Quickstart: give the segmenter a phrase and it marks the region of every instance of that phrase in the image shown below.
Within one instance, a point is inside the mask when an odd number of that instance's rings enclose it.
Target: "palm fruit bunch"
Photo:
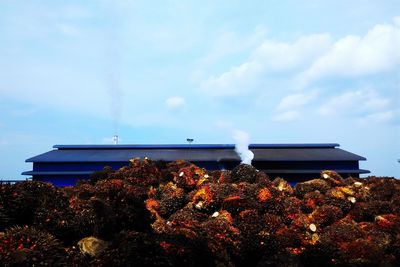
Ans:
[[[153,161],[146,157],[143,161],[138,158],[135,158],[130,160],[129,166],[122,167],[122,168],[110,174],[107,179],[111,178],[112,179],[121,179],[126,180],[130,183],[134,185],[139,185],[142,187],[149,185],[158,185],[161,180],[161,172],[159,169],[157,164]]]
[[[185,191],[172,182],[168,182],[170,183],[160,185],[156,191],[152,186],[148,193],[148,200],[146,201],[147,205],[152,205],[151,202],[156,202],[157,207],[154,206],[155,211],[162,217],[168,217],[183,207],[186,201],[187,195]]]
[[[252,166],[247,164],[240,164],[232,170],[230,177],[230,182],[234,183],[243,182],[254,183],[256,179],[257,174],[257,170]]]
[[[14,187],[10,184],[4,183],[0,183],[0,232],[5,230],[7,227],[11,226],[10,223],[10,218],[8,214],[9,213],[10,201],[13,193],[12,192],[12,187]]]
[[[91,263],[95,266],[213,266],[208,250],[200,240],[193,240],[181,235],[173,235],[175,236],[127,231],[123,231],[118,235],[104,252],[96,259]]]
[[[5,231],[5,232],[0,238],[0,261],[3,266],[46,266],[65,265],[67,264],[65,251],[61,243],[48,233],[31,227],[25,226],[24,227],[16,226]]]
[[[103,169],[103,170],[93,172],[90,176],[90,178],[89,183],[94,184],[99,181],[102,180],[108,179],[109,176],[114,172],[110,166],[105,166]]]
[[[9,218],[6,212],[2,206],[0,206],[0,231],[4,231],[9,225]]]
[[[57,239],[62,240],[66,244],[70,244],[74,242],[77,237],[76,234],[76,229],[72,228],[75,222],[74,212],[69,208],[68,198],[63,197],[52,204],[44,205],[37,208],[34,214],[32,225],[38,229],[49,232],[50,234],[54,235]]]
[[[296,184],[295,189],[295,194],[297,197],[304,198],[304,196],[308,193],[315,192],[313,191],[318,191],[323,194],[331,188],[331,187],[328,182],[322,179],[315,179]]]
[[[144,230],[148,227],[149,219],[149,215],[144,205],[144,201],[147,196],[142,194],[147,190],[147,186],[143,189],[133,185],[128,180],[116,179],[110,178],[99,180],[94,185],[88,184],[79,184],[75,190],[68,189],[69,199],[69,208],[73,213],[71,227],[74,228],[78,239],[87,236],[94,235],[102,238],[109,239],[115,234],[124,229],[129,229]]]
[[[59,205],[58,201],[62,199],[62,194],[52,185],[48,183],[29,181],[21,182],[14,185],[2,185],[1,188],[0,206],[3,208],[3,212],[7,214],[12,224],[19,225],[32,224],[35,213],[38,208],[46,206],[47,207],[53,205],[57,206]]]
[[[72,187],[57,188],[49,184],[37,182],[23,182],[12,185],[0,183],[0,262],[6,266],[59,265],[74,266],[290,266],[400,266],[400,181],[392,178],[344,178],[332,171],[322,171],[319,177],[314,177],[293,187],[284,179],[277,177],[271,181],[266,174],[249,165],[241,164],[231,170],[208,171],[187,161],[159,162],[146,159],[131,159],[129,165],[114,171],[108,167],[93,175],[89,181],[83,181]]]

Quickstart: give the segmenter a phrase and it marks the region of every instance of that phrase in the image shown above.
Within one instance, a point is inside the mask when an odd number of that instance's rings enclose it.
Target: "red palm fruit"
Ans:
[[[246,164],[241,164],[232,169],[232,171],[230,177],[230,182],[236,183],[245,182],[249,183],[253,183],[256,181],[257,173],[257,169],[250,165]]]
[[[321,193],[325,193],[331,186],[325,180],[321,179],[315,179],[304,182],[298,183],[297,183],[295,187],[295,192],[296,196],[302,198],[306,194],[310,192],[318,191]]]
[[[51,235],[46,232],[38,230],[32,227],[24,226],[26,227],[16,227],[8,229],[0,239],[0,262],[6,266],[29,266],[44,265],[42,266],[66,265],[64,249],[60,242]]]
[[[337,172],[328,170],[325,170],[321,172],[320,177],[322,179],[329,183],[332,186],[339,186],[344,185],[344,180]]]
[[[337,206],[326,205],[322,205],[324,206],[317,207],[309,216],[312,222],[316,224],[316,225],[320,227],[324,227],[332,224],[337,221],[343,217],[343,213],[340,208],[336,207]]]

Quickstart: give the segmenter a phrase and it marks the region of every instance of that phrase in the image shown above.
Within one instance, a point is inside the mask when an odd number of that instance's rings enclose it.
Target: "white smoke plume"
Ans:
[[[113,125],[114,135],[118,135],[119,126],[121,118],[122,113],[123,99],[123,92],[121,84],[122,50],[120,36],[118,29],[119,29],[121,25],[121,21],[118,19],[113,19],[116,17],[115,10],[111,9],[107,12],[110,12],[109,26],[104,33],[105,35],[105,60],[106,84],[109,101],[110,115],[112,119]]]
[[[112,118],[113,122],[114,135],[118,135],[118,131],[119,123],[121,118],[122,96],[122,91],[120,85],[120,80],[119,75],[115,72],[111,71],[108,76],[108,81],[107,92],[109,96],[110,110],[110,114]]]
[[[236,153],[240,156],[241,160],[241,163],[251,165],[251,161],[252,161],[254,157],[254,153],[248,149],[250,137],[248,133],[244,131],[235,129],[236,130],[233,130],[232,136],[235,142],[235,149]]]

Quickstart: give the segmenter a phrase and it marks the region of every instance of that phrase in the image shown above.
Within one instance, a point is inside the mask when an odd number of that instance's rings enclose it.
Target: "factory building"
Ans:
[[[55,145],[52,150],[25,160],[33,163],[33,170],[21,173],[31,176],[32,180],[50,182],[58,186],[74,185],[78,180],[88,179],[94,171],[102,170],[106,166],[110,166],[115,170],[129,164],[129,160],[133,158],[143,158],[147,157],[153,160],[161,160],[169,162],[181,159],[191,162],[201,167],[211,170],[221,169],[230,170],[239,164],[241,160],[235,150],[235,145],[227,144],[190,144],[186,145]],[[259,170],[265,172],[272,178],[279,176],[291,182],[298,182],[317,177],[322,170],[333,170],[345,177],[349,176],[356,177],[370,171],[359,169],[359,161],[367,159],[360,156],[339,148],[339,144],[250,144],[249,148],[254,154],[252,165]]]

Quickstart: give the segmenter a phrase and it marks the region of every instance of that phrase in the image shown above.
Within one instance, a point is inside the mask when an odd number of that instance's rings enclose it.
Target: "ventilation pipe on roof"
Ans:
[[[116,145],[118,144],[118,135],[114,135],[113,138],[113,144]]]
[[[191,144],[191,143],[195,140],[191,138],[187,138],[186,140],[189,144],[190,146]]]

